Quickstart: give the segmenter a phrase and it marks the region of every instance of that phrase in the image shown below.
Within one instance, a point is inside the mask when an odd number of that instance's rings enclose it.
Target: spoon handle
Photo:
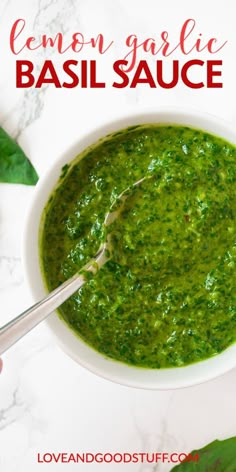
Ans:
[[[26,334],[62,304],[86,282],[86,276],[82,274],[76,274],[53,291],[41,301],[37,303],[9,322],[0,329],[0,355],[6,351],[22,337]],[[92,259],[83,269],[83,271],[96,272],[95,268],[95,264],[97,264],[97,259]]]

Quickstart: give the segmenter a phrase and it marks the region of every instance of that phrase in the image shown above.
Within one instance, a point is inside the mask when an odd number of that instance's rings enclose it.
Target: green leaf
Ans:
[[[198,462],[185,462],[180,464],[172,469],[172,471],[181,472],[236,472],[236,437],[233,437],[222,441],[216,440],[201,449],[192,451],[189,455],[193,457],[198,455]]]
[[[0,127],[0,182],[11,183],[19,183],[27,185],[35,185],[38,180],[38,176],[34,168],[26,156],[23,151],[15,141]]]

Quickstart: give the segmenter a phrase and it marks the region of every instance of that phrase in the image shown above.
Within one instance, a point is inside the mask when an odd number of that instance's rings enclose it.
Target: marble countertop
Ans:
[[[0,124],[18,141],[42,176],[53,160],[85,133],[111,118],[116,113],[128,112],[152,105],[186,106],[215,114],[236,124],[236,112],[232,97],[235,93],[235,53],[236,45],[234,21],[236,6],[229,0],[221,4],[212,0],[195,2],[170,0],[164,3],[153,0],[140,1],[108,0],[15,0],[0,0],[0,17],[1,70],[0,79]],[[215,380],[195,387],[173,391],[143,391],[120,386],[101,379],[85,370],[65,355],[55,343],[43,323],[3,356],[4,366],[0,379],[0,470],[6,472],[24,472],[73,470],[108,471],[126,470],[141,472],[170,471],[170,463],[146,464],[38,464],[37,453],[56,452],[156,452],[190,451],[218,438],[225,438],[236,435],[236,414],[235,409],[236,369]],[[86,36],[103,32],[119,45],[127,34],[134,32],[142,37],[155,36],[166,27],[176,35],[179,27],[187,17],[196,18],[198,31],[209,32],[229,41],[221,56],[224,62],[224,88],[193,90],[180,86],[171,90],[152,89],[145,87],[134,89],[58,89],[48,86],[38,89],[15,89],[15,59],[9,50],[9,31],[16,18],[26,18],[28,35],[33,31],[35,36],[47,31],[54,35],[61,30],[68,39],[73,31],[83,31]],[[32,304],[31,296],[25,283],[21,260],[21,240],[28,203],[33,195],[34,188],[17,185],[0,184],[0,287],[1,325]],[[109,56],[103,60],[104,71],[108,72],[107,62],[117,59],[119,46],[115,46]],[[31,57],[39,68],[46,56],[43,50]],[[57,57],[52,50],[48,57]]]

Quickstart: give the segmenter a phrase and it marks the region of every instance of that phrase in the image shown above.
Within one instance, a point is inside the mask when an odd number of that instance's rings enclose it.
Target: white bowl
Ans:
[[[39,225],[42,212],[53,189],[59,178],[62,166],[69,162],[82,151],[102,137],[110,133],[129,126],[144,123],[163,123],[187,125],[204,130],[224,138],[230,142],[236,145],[236,135],[227,123],[222,120],[208,114],[166,108],[166,109],[137,113],[114,120],[93,131],[86,136],[79,139],[78,143],[61,156],[51,167],[46,176],[40,180],[36,187],[26,223],[23,241],[23,258],[26,276],[29,285],[36,302],[46,295],[46,290],[42,278],[39,261]],[[228,371],[236,366],[236,343],[218,355],[203,361],[185,367],[162,369],[147,369],[130,366],[107,358],[90,347],[77,337],[68,326],[55,312],[47,319],[47,323],[56,337],[62,349],[80,364],[96,374],[102,377],[121,384],[138,388],[151,389],[174,389],[194,385],[214,378]]]

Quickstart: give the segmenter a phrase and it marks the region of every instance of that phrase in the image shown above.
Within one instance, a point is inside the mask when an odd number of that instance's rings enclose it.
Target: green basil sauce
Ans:
[[[64,174],[46,207],[41,230],[41,252],[42,268],[48,289],[52,290],[79,270],[95,254],[104,238],[104,218],[111,205],[122,191],[143,177],[153,175],[133,191],[125,202],[120,215],[111,226],[113,258],[73,296],[60,309],[59,314],[83,340],[104,355],[122,362],[145,368],[159,368],[183,366],[208,358],[224,350],[236,340],[236,280],[235,276],[236,246],[235,226],[236,216],[236,148],[224,140],[202,131],[182,126],[143,125],[126,129],[107,137],[86,151],[73,162],[71,166],[64,168]]]

